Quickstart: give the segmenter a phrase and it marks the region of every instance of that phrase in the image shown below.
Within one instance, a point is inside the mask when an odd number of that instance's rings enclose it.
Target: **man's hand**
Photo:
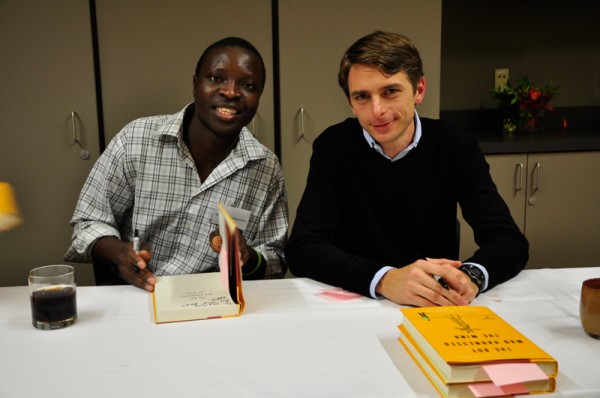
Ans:
[[[125,260],[118,263],[119,274],[121,278],[133,285],[153,293],[156,281],[156,277],[147,268],[147,263],[152,259],[152,252],[150,248],[144,248],[144,244],[138,254],[136,254],[132,247],[125,255]],[[131,259],[131,254],[134,257]]]
[[[461,265],[460,261],[444,259],[428,259],[426,260],[419,260],[405,267],[388,271],[380,281],[375,289],[377,293],[399,304],[423,307],[441,305],[468,305],[475,297],[478,291],[477,287],[466,274],[457,269]],[[442,287],[435,277],[441,277],[449,284],[449,290]]]
[[[104,262],[117,265],[119,276],[124,280],[133,285],[153,293],[156,281],[156,277],[147,269],[147,264],[151,260],[153,253],[149,243],[142,243],[141,249],[137,255],[133,248],[133,244],[128,242],[124,242],[115,237],[109,236],[100,239],[93,245],[92,252],[93,257],[100,258]]]
[[[242,233],[239,233],[239,245],[241,256],[241,261],[242,265],[246,264],[251,255],[250,251],[251,249],[248,245]],[[209,236],[210,244],[211,249],[218,254],[220,252],[222,243],[222,239],[219,233],[218,229],[212,232],[211,232]]]

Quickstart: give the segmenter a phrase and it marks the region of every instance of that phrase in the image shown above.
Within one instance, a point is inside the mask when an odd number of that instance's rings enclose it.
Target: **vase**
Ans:
[[[544,109],[523,110],[516,106],[510,106],[502,108],[502,129],[503,133],[513,134],[516,133],[531,133],[544,131],[543,123],[544,115]]]
[[[518,131],[519,121],[519,112],[517,107],[512,106],[502,108],[502,132],[505,133],[512,134]]]
[[[518,129],[519,132],[528,133],[540,132],[544,131],[543,125],[544,109],[533,109],[526,113],[522,112]]]

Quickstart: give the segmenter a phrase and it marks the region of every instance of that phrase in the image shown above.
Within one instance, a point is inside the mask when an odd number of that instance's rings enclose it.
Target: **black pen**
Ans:
[[[449,290],[450,288],[449,284],[446,282],[444,278],[441,277],[437,279],[437,281],[444,289]]]

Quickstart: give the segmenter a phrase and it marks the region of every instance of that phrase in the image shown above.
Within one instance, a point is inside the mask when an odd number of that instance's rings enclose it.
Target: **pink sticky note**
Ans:
[[[229,262],[227,250],[223,249],[219,253],[218,261],[220,269],[220,279],[222,284],[224,288],[229,289],[229,273],[228,266]]]
[[[504,386],[498,386],[491,382],[484,382],[482,383],[477,383],[469,384],[468,386],[472,393],[477,397],[493,397],[513,395],[522,394],[527,394],[528,392],[527,388],[521,384],[516,384]]]
[[[355,293],[343,290],[338,288],[331,289],[325,290],[319,294],[322,297],[330,299],[337,301],[345,301],[355,299],[362,297],[360,294]]]
[[[507,363],[503,364],[486,365],[483,368],[493,382],[498,386],[502,386],[531,381],[548,379],[548,377],[540,368],[536,363]]]

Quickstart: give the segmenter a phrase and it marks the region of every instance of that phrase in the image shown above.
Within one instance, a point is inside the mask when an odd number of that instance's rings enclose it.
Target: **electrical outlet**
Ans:
[[[495,78],[494,87],[497,89],[503,89],[507,87],[509,75],[509,69],[507,68],[503,68],[499,69],[495,69]]]

